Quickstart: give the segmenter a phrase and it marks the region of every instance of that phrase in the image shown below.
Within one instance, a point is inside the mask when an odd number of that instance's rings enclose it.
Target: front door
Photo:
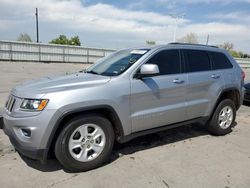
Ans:
[[[131,81],[131,109],[132,131],[135,132],[139,131],[158,127],[186,120],[187,118],[186,106],[187,86],[187,74],[182,73],[180,53],[179,50],[164,50],[159,52],[155,55],[146,63],[151,64],[157,64],[160,71],[160,75],[140,79],[132,78]]]

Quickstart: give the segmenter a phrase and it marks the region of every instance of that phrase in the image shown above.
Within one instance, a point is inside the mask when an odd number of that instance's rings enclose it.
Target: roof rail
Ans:
[[[209,47],[218,48],[218,46],[209,45],[199,44],[183,43],[176,42],[172,42],[168,44],[173,45],[184,45],[197,46]]]

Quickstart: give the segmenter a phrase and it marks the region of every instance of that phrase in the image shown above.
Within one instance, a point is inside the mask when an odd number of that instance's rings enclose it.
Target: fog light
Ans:
[[[31,130],[29,129],[21,129],[22,133],[25,137],[31,137]]]

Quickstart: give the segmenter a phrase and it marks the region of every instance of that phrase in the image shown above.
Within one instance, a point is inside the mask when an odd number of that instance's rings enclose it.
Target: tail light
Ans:
[[[245,72],[243,70],[241,73],[241,77],[243,81],[244,81],[244,80],[246,76]]]

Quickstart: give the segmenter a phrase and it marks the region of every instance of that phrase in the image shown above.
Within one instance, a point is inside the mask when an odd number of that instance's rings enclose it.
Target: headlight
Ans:
[[[20,107],[22,109],[27,110],[38,111],[42,111],[46,106],[48,102],[48,100],[46,99],[23,99],[22,103]]]

